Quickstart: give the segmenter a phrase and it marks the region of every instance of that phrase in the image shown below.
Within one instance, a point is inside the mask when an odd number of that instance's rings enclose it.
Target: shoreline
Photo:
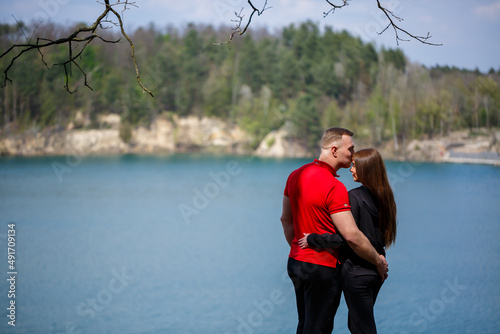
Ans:
[[[489,165],[500,166],[500,157],[498,154],[494,155],[494,154],[488,152],[480,153],[459,153],[451,151],[445,162],[453,163],[466,164],[478,164]]]
[[[52,157],[57,158],[65,158],[83,159],[87,157],[98,157],[121,156],[141,156],[164,155],[168,156],[179,155],[190,155],[197,154],[201,155],[249,157],[254,158],[256,157],[264,159],[315,159],[314,155],[306,156],[263,156],[251,152],[245,153],[234,153],[230,152],[193,150],[173,151],[158,150],[145,152],[134,151],[116,152],[118,151],[83,153],[85,152],[78,152],[54,153],[55,154],[46,153],[29,155],[19,154],[0,154],[0,159],[21,158],[48,158]],[[440,164],[444,163],[451,164],[462,164],[481,165],[500,166],[500,157],[487,159],[475,157],[476,154],[470,154],[470,156],[452,157],[445,158],[437,160],[414,159],[416,160],[397,158],[393,156],[383,157],[387,161],[417,163],[433,163]]]
[[[312,153],[293,137],[293,130],[287,123],[281,129],[270,131],[255,148],[255,139],[236,125],[214,118],[188,116],[183,118],[179,117],[160,117],[154,120],[149,128],[137,127],[131,129],[128,138],[123,137],[119,118],[112,122],[101,124],[101,129],[75,129],[71,127],[67,129],[55,131],[46,130],[35,133],[11,134],[0,133],[0,157],[23,157],[52,156],[81,157],[102,155],[151,154],[206,154],[248,156],[267,158],[315,158],[318,152]],[[355,138],[356,147],[373,147],[379,150],[384,159],[396,161],[475,164],[500,166],[500,139],[500,130],[479,129],[477,133],[472,135],[466,130],[452,132],[445,136],[436,136],[431,139],[414,139],[407,143],[396,143],[389,139],[378,146],[373,146],[367,138]]]

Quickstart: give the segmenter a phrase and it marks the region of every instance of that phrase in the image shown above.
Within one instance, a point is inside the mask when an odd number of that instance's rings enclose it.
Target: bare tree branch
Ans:
[[[339,9],[348,5],[348,1],[350,0],[342,0],[343,2],[343,4],[341,5],[336,5],[331,2],[332,1],[326,0],[327,3],[332,7],[329,11],[325,12],[323,12],[324,17],[328,16],[329,14],[334,12],[337,9]]]
[[[229,44],[233,39],[236,34],[242,35],[246,32],[252,21],[252,18],[256,12],[259,16],[265,13],[263,12],[273,7],[267,7],[267,0],[265,2],[261,10],[260,10],[253,4],[251,0],[248,0],[248,5],[252,8],[252,12],[245,26],[242,29],[242,25],[244,17],[242,14],[244,8],[241,9],[239,13],[236,12],[234,13],[237,19],[232,21],[237,23],[233,31],[230,35],[229,40],[224,43],[214,43],[214,45],[218,45]]]
[[[435,46],[441,46],[442,44],[427,42],[432,37],[428,31],[427,36],[422,36],[414,35],[405,30],[401,28],[396,24],[394,23],[393,19],[397,20],[397,21],[402,23],[403,19],[397,16],[391,11],[381,5],[379,0],[377,0],[377,4],[379,9],[383,12],[389,21],[389,24],[378,34],[380,35],[386,31],[390,27],[392,27],[395,33],[396,41],[397,45],[399,45],[399,41],[410,41],[407,39],[401,39],[399,36],[398,31],[403,33],[412,38],[424,44]]]
[[[382,35],[388,28],[392,27],[395,33],[396,42],[398,46],[400,41],[411,41],[408,39],[401,39],[398,32],[401,32],[405,34],[409,37],[418,41],[424,44],[435,46],[440,46],[443,44],[438,44],[427,41],[432,37],[428,32],[426,36],[420,36],[412,34],[398,26],[394,21],[401,22],[404,20],[397,16],[391,11],[386,8],[387,7],[382,6],[379,0],[376,0],[378,8],[382,11],[389,21],[389,23],[382,31],[377,34]],[[324,17],[333,12],[337,9],[347,6],[349,0],[342,0],[344,4],[338,5],[334,5],[330,0],[325,0],[332,8],[328,12],[324,12]]]
[[[400,41],[409,41],[409,39],[404,39],[400,38],[399,33],[402,33],[408,36],[409,38],[414,39],[424,44],[436,46],[439,46],[443,44],[432,43],[428,41],[432,36],[428,32],[426,36],[421,36],[415,35],[401,28],[395,21],[402,22],[403,20],[385,7],[381,5],[380,1],[376,0],[378,8],[382,11],[389,21],[389,23],[382,31],[378,33],[380,35],[385,32],[388,28],[392,27],[395,33],[396,41],[398,46]],[[233,39],[236,34],[243,35],[247,30],[252,20],[253,14],[258,13],[259,17],[265,10],[273,7],[267,7],[267,0],[266,0],[262,10],[258,10],[254,5],[251,0],[248,0],[248,3],[253,10],[249,19],[242,30],[243,15],[242,14],[243,8],[239,13],[235,12],[236,20],[232,20],[238,23],[237,24],[230,36],[228,41],[224,43],[213,43],[217,45],[229,44]],[[336,4],[329,0],[325,0],[332,8],[326,12],[323,12],[323,16],[325,17],[339,9],[349,5],[349,0],[339,0],[340,4]]]
[[[65,88],[69,93],[73,93],[77,90],[71,90],[69,86],[70,77],[72,76],[72,66],[74,65],[84,77],[84,83],[88,88],[92,90],[87,81],[87,74],[78,62],[82,54],[90,43],[97,39],[107,43],[117,43],[121,40],[107,40],[98,34],[99,29],[108,29],[109,27],[104,26],[105,23],[120,27],[121,35],[129,42],[131,49],[131,55],[134,65],[136,73],[137,81],[141,88],[151,96],[154,94],[142,84],[136,59],[132,41],[125,31],[122,18],[123,13],[129,6],[133,6],[137,7],[134,2],[129,2],[129,0],[122,1],[118,0],[116,3],[110,4],[109,0],[104,0],[105,9],[92,25],[78,28],[66,37],[55,40],[37,37],[36,42],[32,42],[28,38],[25,43],[13,45],[0,55],[0,59],[4,58],[11,57],[6,68],[2,69],[4,76],[1,87],[5,87],[8,82],[12,83],[9,73],[16,61],[24,54],[33,50],[37,50],[40,53],[42,61],[48,69],[49,67],[43,56],[42,49],[63,44],[67,44],[68,48],[68,57],[66,61],[53,65],[63,66],[65,73]],[[118,5],[123,6],[123,11],[119,13],[112,7]],[[118,20],[118,24],[107,17],[111,14]],[[82,46],[80,50],[76,53],[78,46]]]
[[[74,65],[84,77],[84,83],[90,90],[87,79],[87,74],[78,62],[82,54],[89,44],[98,39],[107,43],[118,43],[120,39],[111,41],[105,39],[98,34],[99,29],[106,30],[111,26],[104,26],[105,23],[119,27],[121,35],[127,40],[131,49],[131,55],[134,65],[137,82],[143,90],[153,97],[153,93],[142,84],[135,54],[135,48],[131,39],[125,31],[122,18],[124,12],[131,6],[137,7],[133,0],[117,0],[111,5],[109,0],[104,0],[105,9],[92,25],[78,28],[67,37],[54,40],[37,37],[36,42],[31,42],[32,36],[28,39],[25,34],[26,43],[13,45],[0,55],[0,59],[11,57],[6,68],[2,69],[4,76],[3,81],[0,87],[5,87],[8,82],[12,83],[9,73],[16,61],[24,54],[33,50],[38,51],[45,66],[49,68],[43,56],[42,49],[62,44],[68,44],[68,57],[66,61],[54,65],[63,66],[65,73],[65,88],[69,93],[73,93],[77,90],[70,90],[69,83]],[[397,45],[401,41],[410,41],[399,37],[401,33],[424,44],[438,46],[443,44],[432,43],[428,41],[432,36],[428,32],[426,36],[415,35],[401,28],[398,24],[402,19],[382,5],[379,0],[376,0],[378,7],[389,20],[389,24],[378,34],[382,34],[391,27],[394,31]],[[257,8],[251,0],[246,0],[252,11],[244,26],[243,8],[238,12],[234,12],[236,25],[227,42],[214,44],[219,45],[231,43],[235,35],[243,35],[248,29],[255,14],[259,16],[272,7],[268,7],[266,0],[261,10]],[[349,0],[339,0],[340,4],[336,4],[329,0],[325,0],[332,8],[328,11],[323,13],[324,18],[336,10],[349,5]],[[119,5],[124,7],[120,14],[113,7]],[[108,18],[111,14],[118,22]],[[18,23],[24,35],[24,30]],[[76,52],[80,45],[80,50]]]
[[[131,56],[133,60],[136,73],[136,77],[139,85],[140,85],[143,90],[143,92],[147,92],[152,96],[153,96],[152,92],[143,85],[140,78],[140,75],[135,55],[135,48],[133,43],[129,36],[126,33],[123,26],[123,22],[120,14],[117,13],[113,8],[109,7],[111,12],[117,17],[121,31],[122,35],[127,39],[131,48]],[[122,12],[126,10],[126,7]]]

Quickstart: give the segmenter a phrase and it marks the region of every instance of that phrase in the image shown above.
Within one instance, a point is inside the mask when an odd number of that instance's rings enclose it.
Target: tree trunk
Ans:
[[[13,89],[12,96],[12,108],[13,122],[16,123],[17,123],[17,104],[16,89],[15,85],[12,85],[12,91]]]
[[[474,114],[475,120],[476,134],[479,130],[479,96],[477,88],[475,91],[474,98]]]
[[[490,129],[489,117],[488,104],[488,98],[485,96],[483,96],[483,103],[485,108],[486,116],[486,128],[489,129]]]
[[[9,122],[9,114],[8,116],[9,105],[8,86],[6,86],[3,88],[4,92],[4,104],[3,108],[4,118],[4,124],[10,123]]]
[[[430,127],[428,135],[428,139],[432,139],[433,138],[434,126],[434,119],[432,114],[429,114],[429,123]]]
[[[391,118],[392,122],[392,130],[393,134],[394,146],[395,151],[398,151],[399,147],[398,143],[398,139],[396,129],[395,119],[394,114],[393,114]]]
[[[239,81],[239,70],[240,56],[239,52],[236,52],[234,62],[233,73],[232,86],[231,107],[231,120],[234,121],[236,120],[236,110],[238,101]]]

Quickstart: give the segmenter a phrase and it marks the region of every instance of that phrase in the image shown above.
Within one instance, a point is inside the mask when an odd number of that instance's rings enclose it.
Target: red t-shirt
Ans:
[[[348,195],[347,191],[344,185],[335,178],[338,176],[333,168],[326,163],[316,159],[314,162],[307,164],[292,172],[288,178],[284,193],[290,200],[295,236],[292,242],[291,250],[289,256],[299,261],[332,267],[336,267],[338,255],[336,251],[332,250],[328,250],[316,251],[310,248],[301,249],[298,243],[298,239],[302,238],[304,233],[337,233],[330,215],[338,212],[350,210]]]

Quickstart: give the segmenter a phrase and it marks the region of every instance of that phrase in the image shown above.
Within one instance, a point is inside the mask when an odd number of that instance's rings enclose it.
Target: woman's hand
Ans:
[[[300,239],[299,239],[298,243],[301,248],[303,249],[309,247],[307,240],[307,236],[311,234],[309,233],[303,233],[304,237]]]

